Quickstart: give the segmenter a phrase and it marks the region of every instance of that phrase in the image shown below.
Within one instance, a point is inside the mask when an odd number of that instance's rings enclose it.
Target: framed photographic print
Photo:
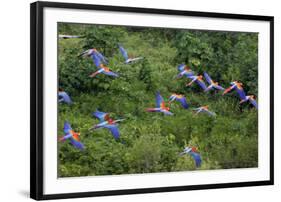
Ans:
[[[176,191],[264,185],[273,185],[273,67],[273,16],[263,16],[125,7],[47,2],[36,2],[31,4],[31,186],[31,197],[36,200],[112,195]]]

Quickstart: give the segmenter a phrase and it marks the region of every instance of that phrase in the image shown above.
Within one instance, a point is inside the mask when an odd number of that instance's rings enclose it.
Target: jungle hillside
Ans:
[[[205,92],[195,83],[190,86],[185,86],[191,80],[185,77],[177,78],[178,72],[177,65],[186,64],[198,75],[206,72],[224,88],[228,88],[231,81],[241,81],[246,94],[258,96],[258,33],[252,33],[174,29],[78,24],[58,23],[58,35],[76,35],[80,38],[58,38],[58,87],[68,93],[72,100],[73,104],[58,103],[58,138],[64,135],[64,123],[68,121],[74,131],[80,133],[79,138],[86,148],[82,151],[72,146],[69,141],[58,142],[58,177],[66,177],[127,174],[220,169],[249,168],[258,167],[258,110],[247,102],[240,104],[240,100],[236,92],[232,91],[225,95],[216,90]],[[155,107],[155,95],[159,91],[167,104],[172,93],[185,95],[189,108],[185,109],[177,102],[172,102],[169,109],[174,115],[168,116],[158,112],[153,113],[147,112],[146,108]],[[103,74],[99,74],[93,78],[88,76],[98,70],[91,57],[78,57],[82,52],[93,47],[108,59],[108,67],[120,76],[114,78]],[[125,119],[117,125],[121,136],[117,141],[107,129],[89,130],[93,125],[100,123],[98,119],[92,116],[96,110],[108,112],[113,119]],[[202,164],[198,169],[191,155],[179,155],[187,145],[196,147],[202,158]],[[143,58],[131,64],[125,64],[124,59],[118,48],[118,44],[122,44],[130,55]],[[207,105],[217,116],[208,116],[208,114],[195,114],[193,109]]]

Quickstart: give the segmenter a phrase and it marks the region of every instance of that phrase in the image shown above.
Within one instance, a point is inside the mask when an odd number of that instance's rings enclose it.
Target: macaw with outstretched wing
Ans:
[[[180,157],[181,156],[185,154],[188,154],[194,159],[195,163],[195,164],[197,168],[201,166],[202,160],[201,156],[198,151],[196,147],[185,147],[183,152],[180,153]]]
[[[180,94],[174,94],[176,93],[172,94],[169,98],[169,103],[170,105],[173,101],[177,101],[180,102],[182,106],[184,109],[188,109],[189,107],[188,102],[187,104],[186,98],[185,96]]]
[[[187,78],[191,78],[189,77],[194,76],[194,73],[187,65],[183,64],[179,64],[177,68],[180,73],[177,75],[177,78],[182,78],[180,77],[186,76]]]
[[[118,44],[119,49],[125,61],[125,64],[129,64],[140,60],[144,58],[142,57],[137,57],[135,58],[129,57],[127,52],[121,44]]]
[[[209,111],[209,107],[207,106],[203,106],[198,108],[192,109],[197,112],[194,114],[196,115],[200,113],[206,113],[211,116],[215,116],[217,115],[213,112]]]
[[[64,129],[63,127],[64,133],[65,135],[58,140],[62,142],[63,142],[69,139],[71,144],[76,148],[82,150],[84,150],[85,147],[84,146],[80,141],[80,137],[79,139],[80,133],[77,133],[73,131],[69,122],[65,122],[64,125]]]
[[[93,116],[99,119],[99,123],[93,126],[90,130],[96,130],[94,129],[104,128],[108,129],[116,140],[119,139],[120,135],[120,134],[117,123],[123,121],[124,121],[124,119],[112,120],[114,119],[110,118],[109,113],[107,113],[96,110],[97,111],[93,112]]]
[[[91,49],[89,49],[81,53],[79,56],[80,58],[80,56],[85,57],[90,57],[92,58],[94,63],[96,64],[94,54],[103,62],[101,63],[108,64],[108,59],[96,49],[94,48]]]
[[[61,90],[59,90],[58,95],[58,100],[59,98],[58,102],[61,103],[72,104],[72,101],[69,95],[65,91]]]
[[[218,90],[224,90],[224,88],[219,85],[218,82],[214,82],[209,75],[205,72],[204,71],[204,76],[205,78],[209,84],[210,85],[206,88],[205,92],[211,90],[211,89]]]
[[[154,108],[147,108],[146,111],[149,112],[160,112],[166,115],[172,115],[174,114],[170,112],[170,108],[165,106],[165,103],[163,97],[161,96],[159,90],[156,94],[156,107]]]
[[[118,77],[119,75],[116,73],[112,71],[106,66],[102,63],[100,58],[95,52],[92,56],[95,64],[96,65],[98,69],[97,71],[92,73],[90,76],[91,77],[95,77],[96,75],[101,73],[106,75],[114,77]]]
[[[248,95],[250,96],[246,96],[245,99],[241,100],[240,103],[241,104],[248,101],[257,109],[258,109],[258,104],[257,103],[254,95]]]
[[[203,76],[201,75],[197,75],[199,76],[190,76],[190,80],[191,79],[193,80],[187,84],[187,86],[191,86],[195,81],[204,91],[208,88],[207,87],[204,81],[203,80]]]
[[[223,94],[224,95],[228,93],[234,89],[238,94],[241,100],[242,100],[246,99],[246,95],[244,91],[242,85],[243,87],[243,84],[237,81],[234,81],[230,83],[232,85],[224,91]]]

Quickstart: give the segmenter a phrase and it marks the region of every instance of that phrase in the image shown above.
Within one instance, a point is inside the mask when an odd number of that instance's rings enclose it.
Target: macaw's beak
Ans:
[[[194,152],[198,152],[198,151],[196,147],[192,147],[192,151]]]

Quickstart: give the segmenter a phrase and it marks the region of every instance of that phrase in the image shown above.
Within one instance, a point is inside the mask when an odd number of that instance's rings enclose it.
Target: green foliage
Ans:
[[[77,34],[85,38],[59,40],[59,86],[70,94],[74,102],[71,106],[60,104],[59,109],[58,134],[63,136],[63,125],[66,120],[70,122],[74,130],[81,133],[81,141],[87,148],[82,152],[72,147],[68,142],[58,143],[59,171],[60,177],[104,175],[180,171],[192,170],[196,169],[193,159],[189,155],[178,156],[185,146],[192,145],[198,148],[202,157],[201,170],[257,167],[258,161],[258,124],[257,111],[247,104],[239,107],[239,100],[234,93],[223,96],[219,93],[211,92],[205,93],[195,85],[189,88],[184,85],[189,81],[185,78],[176,79],[177,71],[176,66],[183,62],[189,65],[195,72],[200,73],[207,71],[213,79],[219,81],[221,85],[227,87],[232,80],[239,80],[243,82],[247,92],[257,95],[257,34],[250,33],[215,32],[129,27],[69,24],[60,23],[58,29],[60,34]],[[185,111],[178,102],[171,103],[171,110],[175,116],[165,116],[159,113],[146,113],[144,108],[155,107],[155,93],[158,89],[166,100],[173,93],[184,93],[191,108]],[[77,56],[86,49],[95,47],[109,59],[108,67],[121,75],[117,78],[113,78],[100,74],[95,79],[88,76],[96,70],[91,58],[81,58]],[[120,140],[115,141],[108,129],[89,131],[90,126],[99,122],[90,114],[97,109],[108,112],[114,118],[126,118],[119,125],[121,136]],[[117,46],[118,42],[122,44],[131,55],[145,57],[142,61],[126,66]],[[208,104],[210,109],[217,114],[216,119],[203,114],[194,115],[191,109]]]

